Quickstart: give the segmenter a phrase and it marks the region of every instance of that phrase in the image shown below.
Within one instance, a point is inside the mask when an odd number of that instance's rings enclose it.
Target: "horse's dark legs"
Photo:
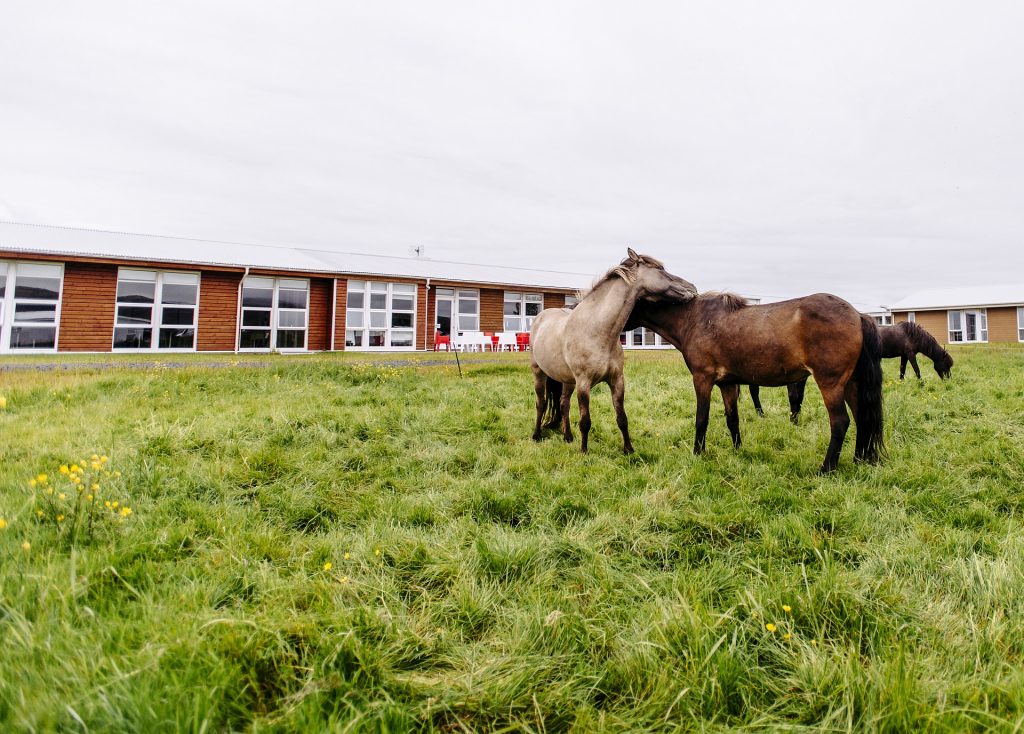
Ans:
[[[865,444],[868,432],[866,428],[863,431],[861,426],[857,423],[858,409],[857,394],[858,396],[857,384],[855,380],[851,379],[845,386],[844,397],[846,405],[848,406],[854,422],[856,435],[855,438],[855,460],[859,461],[865,459],[866,453],[866,448]]]
[[[709,419],[711,393],[713,386],[712,380],[700,378],[694,376],[694,386],[696,397],[696,427],[694,445],[694,455],[700,455],[706,449],[706,435]]]
[[[540,441],[542,434],[542,422],[544,413],[546,406],[546,395],[547,377],[536,364],[530,364],[534,375],[536,398],[536,421],[535,430],[532,437],[534,441]]]
[[[616,421],[622,435],[623,441],[623,450],[625,454],[632,454],[634,451],[630,438],[628,428],[628,420],[624,408],[624,401],[625,383],[623,374],[621,372],[611,380],[612,402],[616,417]]]
[[[791,413],[790,418],[792,425],[798,425],[803,400],[808,377],[802,380],[787,385],[787,390]]]
[[[831,431],[831,436],[828,448],[819,473],[829,473],[837,468],[841,450],[850,422],[850,418],[846,411],[844,387],[837,384],[823,385],[819,383],[826,408],[828,412]]]
[[[741,439],[739,427],[738,399],[740,389],[739,385],[720,385],[720,389],[723,401],[727,426],[731,435],[733,444],[735,448],[741,447]]]
[[[574,437],[571,430],[570,419],[570,401],[576,385],[563,383],[563,392],[560,403],[561,415],[561,426],[564,439],[566,443],[571,443]]]
[[[591,426],[590,410],[589,406],[591,383],[578,380],[576,388],[580,416],[579,425],[581,436],[581,453],[587,453],[588,449],[588,438]]]
[[[900,371],[899,375],[899,379],[903,381],[905,374],[908,361],[908,357],[904,355],[901,355]]]
[[[759,397],[759,385],[750,384],[749,389],[750,395],[757,414],[760,417],[764,417],[764,412]]]
[[[916,375],[917,379],[921,379],[921,374],[916,358],[916,354],[912,354],[909,358],[910,363]]]

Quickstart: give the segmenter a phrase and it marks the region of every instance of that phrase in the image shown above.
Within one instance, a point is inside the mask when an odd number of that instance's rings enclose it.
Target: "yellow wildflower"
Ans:
[[[97,491],[100,489],[100,485],[97,483],[93,483],[90,490]]]
[[[381,552],[379,548],[376,548],[374,551],[374,555],[376,556],[380,556]]]
[[[59,469],[60,473],[65,475],[69,474],[70,470],[68,466],[69,465],[61,465]]]
[[[6,529],[8,523],[5,518],[0,517],[0,530]]]
[[[111,502],[109,501],[105,501],[104,504],[105,507],[109,509],[111,508]]]
[[[330,571],[332,567],[332,563],[328,561],[323,566],[323,570],[326,571]]]
[[[101,463],[105,463],[108,461],[108,457],[106,455],[102,455],[99,459]]]
[[[785,613],[789,613],[793,610],[792,609],[790,605],[783,605],[782,608]]]
[[[343,558],[345,560],[349,560],[350,558],[350,554],[351,553],[348,552],[344,553]]]
[[[119,502],[117,501],[113,501],[111,504],[111,508],[116,510],[119,505]]]
[[[57,497],[61,500],[65,500],[66,498],[66,494],[64,493],[60,493]]]
[[[28,551],[31,549],[31,545],[28,541],[24,541],[21,545],[21,546],[24,551]]]
[[[768,632],[772,632],[776,631],[777,628],[775,624],[771,623],[767,623],[766,625],[765,623],[765,628]]]
[[[121,517],[126,517],[130,515],[133,511],[128,507],[123,507],[120,512]]]
[[[75,473],[77,473],[81,471],[80,467],[76,464],[72,464],[70,468],[70,472]]]
[[[90,494],[86,496],[86,499],[91,502],[94,498],[92,494]]]
[[[48,478],[48,476],[44,473],[42,473],[38,475],[36,479],[37,479],[38,483],[42,484],[47,482]]]
[[[345,576],[344,576],[338,579],[340,583],[344,585],[349,583],[349,577]]]
[[[791,639],[792,635],[791,633],[786,633],[783,635],[783,639],[787,640]]]
[[[811,639],[811,643],[813,646],[817,646],[818,642],[816,639]]]
[[[44,514],[43,510],[36,510],[36,513],[39,518],[40,516],[40,518],[44,516]]]
[[[29,486],[34,488],[35,487],[37,486],[37,482],[35,479],[31,479],[30,481],[29,479]]]
[[[7,406],[7,400],[5,396],[0,395],[0,409],[5,409]]]
[[[52,487],[48,487],[46,491],[47,495],[51,495],[55,492],[54,491]]]
[[[63,522],[63,521],[65,518],[66,517],[62,514],[58,514],[56,518],[57,521],[59,522]]]

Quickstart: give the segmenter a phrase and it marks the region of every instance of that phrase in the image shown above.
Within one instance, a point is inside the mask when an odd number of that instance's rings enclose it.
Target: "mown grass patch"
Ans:
[[[1024,716],[1024,536],[1020,523],[1024,452],[1024,350],[959,349],[953,380],[897,381],[895,363],[886,364],[886,461],[878,467],[854,465],[850,438],[835,476],[816,476],[829,432],[817,390],[809,389],[801,426],[790,426],[784,390],[764,390],[765,419],[741,401],[744,447],[733,451],[719,406],[714,409],[706,456],[692,457],[693,390],[682,362],[674,353],[628,355],[626,400],[638,455],[623,457],[606,387],[595,390],[591,454],[583,456],[556,436],[532,443],[533,384],[522,356],[455,366],[365,364],[346,358],[274,359],[266,366],[117,369],[0,372],[0,565],[0,729],[122,731],[233,730],[660,730],[745,727],[956,731],[1016,727]],[[106,456],[132,512],[103,533],[68,543],[51,521],[39,522],[29,480],[92,455]]]

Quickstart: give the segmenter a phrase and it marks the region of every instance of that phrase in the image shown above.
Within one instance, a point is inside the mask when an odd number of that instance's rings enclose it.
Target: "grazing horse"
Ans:
[[[609,383],[618,427],[622,433],[624,454],[633,453],[624,406],[623,352],[618,336],[638,300],[680,302],[696,297],[696,290],[692,284],[667,272],[659,261],[629,249],[627,258],[600,278],[573,308],[546,309],[534,320],[531,331],[531,368],[535,377],[536,403],[536,423],[533,439],[540,440],[545,413],[547,417],[544,428],[560,426],[566,443],[573,440],[569,420],[571,395],[576,390],[580,414],[581,448],[584,453],[588,451],[588,438],[591,425],[589,400],[592,387],[602,382]]]
[[[901,357],[900,380],[904,379],[907,363],[910,362],[918,379],[922,379],[916,360],[916,353],[923,353],[933,361],[933,365],[941,380],[950,377],[953,359],[931,334],[914,322],[902,322],[895,325],[878,327],[881,340],[882,358]],[[787,386],[791,414],[790,418],[794,425],[798,423],[807,379],[807,378]],[[751,384],[748,388],[758,416],[763,416],[763,411],[759,399],[759,386]]]
[[[740,385],[782,386],[813,376],[821,391],[829,417],[831,437],[820,471],[824,473],[835,470],[850,421],[845,405],[850,406],[857,428],[855,458],[876,463],[883,448],[881,346],[878,330],[873,320],[862,316],[851,304],[831,294],[818,294],[766,305],[750,305],[736,294],[706,293],[681,304],[638,302],[625,329],[641,326],[652,329],[679,349],[692,375],[697,403],[694,454],[704,452],[712,388],[717,385],[722,393],[727,423],[735,447],[741,444],[737,403]]]

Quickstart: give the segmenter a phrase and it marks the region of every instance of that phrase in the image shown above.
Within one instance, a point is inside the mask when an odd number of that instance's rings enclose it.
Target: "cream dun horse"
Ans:
[[[571,395],[576,390],[580,414],[581,450],[587,452],[591,424],[589,402],[591,387],[602,382],[609,383],[618,426],[622,434],[625,454],[633,453],[624,406],[623,351],[618,337],[638,300],[684,302],[696,297],[697,291],[691,283],[667,272],[659,261],[629,249],[627,258],[600,278],[574,308],[546,309],[534,320],[531,331],[531,366],[535,380],[537,417],[533,440],[541,440],[542,428],[555,428],[560,422],[565,442],[573,441],[569,420]]]

